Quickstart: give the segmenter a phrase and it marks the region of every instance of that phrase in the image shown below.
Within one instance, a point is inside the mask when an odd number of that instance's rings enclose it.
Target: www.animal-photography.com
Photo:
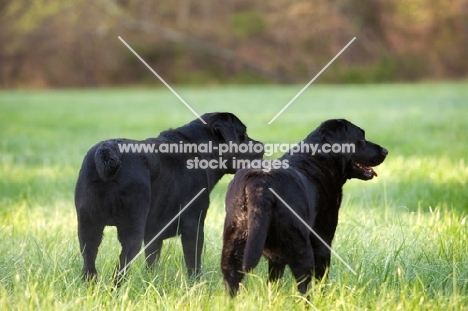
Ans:
[[[468,2],[420,1],[234,1],[99,1],[81,0],[70,3],[56,1],[7,0],[0,8],[0,176],[0,310],[464,310],[468,308],[468,199],[467,184],[468,46]]]

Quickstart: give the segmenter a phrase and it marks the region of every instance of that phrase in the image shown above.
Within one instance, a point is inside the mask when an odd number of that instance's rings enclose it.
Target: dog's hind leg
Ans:
[[[151,242],[155,235],[151,234],[145,233],[144,244],[145,242],[145,252],[146,260],[148,267],[152,267],[154,263],[158,261],[163,243],[163,240],[158,238]]]
[[[302,236],[300,234],[296,236],[297,241],[306,241],[306,243],[298,243],[293,245],[292,253],[294,253],[294,257],[292,259],[288,264],[298,284],[298,289],[301,294],[305,294],[307,290],[308,286],[311,281],[315,264],[313,248],[310,242],[306,236]]]
[[[143,199],[138,202],[132,202],[133,196],[127,201],[122,202],[126,208],[124,213],[123,211],[118,220],[116,221],[117,235],[122,247],[119,263],[119,272],[118,274],[119,278],[123,276],[131,262],[138,253],[140,251],[144,236],[145,228],[149,207],[149,203],[142,203]],[[143,193],[139,198],[144,198]],[[149,200],[149,194],[148,196],[148,202]]]
[[[122,277],[128,268],[128,266],[138,253],[141,248],[144,232],[144,222],[138,225],[131,222],[129,223],[118,224],[117,226],[118,238],[122,246],[122,250],[119,258],[118,277]]]
[[[80,250],[83,257],[84,263],[82,272],[84,280],[91,280],[97,278],[97,271],[95,265],[95,263],[98,251],[98,248],[102,240],[103,233],[105,225],[99,222],[94,222],[89,218],[82,215],[78,215],[78,233],[80,245]]]
[[[197,277],[200,271],[201,267],[201,256],[203,248],[204,240],[204,231],[203,224],[200,224],[198,228],[195,232],[189,232],[193,230],[189,230],[188,232],[182,232],[181,237],[182,244],[184,256],[188,272],[189,277]]]
[[[285,268],[285,264],[278,263],[271,260],[268,260],[269,280],[271,282],[273,282],[279,279],[283,276]]]
[[[298,265],[290,265],[291,270],[298,284],[298,289],[301,294],[305,294],[307,290],[308,286],[311,281],[312,277],[313,265],[313,256],[312,258],[309,262],[305,262]]]

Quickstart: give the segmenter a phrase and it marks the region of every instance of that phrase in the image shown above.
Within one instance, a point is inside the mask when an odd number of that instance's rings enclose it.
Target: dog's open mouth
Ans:
[[[373,176],[377,177],[378,175],[373,169],[373,168],[366,166],[361,163],[357,162],[354,162],[354,167],[359,170],[361,174],[368,178],[373,178]]]

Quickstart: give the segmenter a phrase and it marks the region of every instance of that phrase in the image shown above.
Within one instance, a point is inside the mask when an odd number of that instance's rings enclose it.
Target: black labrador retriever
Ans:
[[[209,203],[209,193],[225,173],[236,173],[231,161],[235,157],[241,159],[261,159],[264,153],[239,153],[227,151],[219,157],[218,147],[227,144],[260,143],[249,138],[244,124],[232,113],[209,113],[202,116],[207,125],[197,119],[181,127],[162,132],[158,137],[140,141],[121,139],[107,140],[99,143],[90,149],[84,158],[75,189],[75,200],[78,222],[78,233],[80,248],[84,261],[83,274],[86,279],[91,279],[97,276],[95,261],[105,226],[116,226],[118,237],[122,247],[119,265],[119,275],[123,274],[126,267],[138,253],[144,240],[147,265],[152,265],[159,256],[163,240],[177,235],[181,235],[184,256],[189,275],[196,275],[201,267],[200,259],[204,241],[204,222]],[[181,215],[166,228],[166,226],[202,189],[206,188]],[[137,146],[153,146],[156,151],[133,150],[127,149],[130,144]],[[168,151],[169,146],[181,147],[178,153]],[[209,162],[210,168],[204,170]],[[159,234],[155,241],[150,241]]]
[[[263,253],[268,260],[269,278],[272,282],[282,276],[286,265],[288,265],[298,283],[298,288],[301,293],[305,293],[313,275],[318,279],[323,278],[326,270],[330,264],[330,251],[280,200],[275,193],[286,203],[331,247],[338,221],[338,214],[342,197],[342,187],[348,179],[355,178],[368,181],[377,175],[371,167],[381,164],[388,153],[386,149],[365,139],[365,134],[362,129],[343,119],[325,121],[315,130],[306,137],[302,144],[311,144],[316,147],[314,156],[307,148],[291,150],[279,159],[290,164],[287,169],[274,169],[268,172],[252,169],[238,171],[229,185],[226,197],[226,216],[224,230],[221,266],[225,284],[231,296],[235,296],[245,273],[251,271],[258,263]]]

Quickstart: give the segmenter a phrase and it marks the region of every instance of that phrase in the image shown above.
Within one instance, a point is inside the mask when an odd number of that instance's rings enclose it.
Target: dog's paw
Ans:
[[[96,282],[97,278],[97,271],[83,271],[82,274],[82,279],[86,282]]]

